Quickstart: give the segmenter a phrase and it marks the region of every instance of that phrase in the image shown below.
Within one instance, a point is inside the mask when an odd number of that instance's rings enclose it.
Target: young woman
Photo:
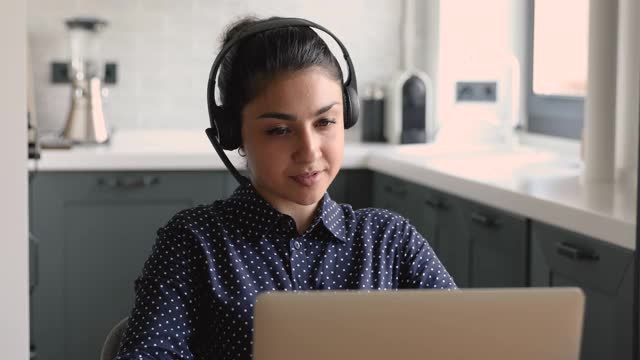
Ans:
[[[310,27],[290,27],[272,29],[247,37],[225,55],[219,74],[220,97],[228,114],[242,136],[239,151],[246,157],[251,182],[240,186],[228,199],[180,212],[158,231],[157,240],[140,276],[136,281],[136,301],[117,359],[251,359],[253,308],[256,296],[265,291],[426,288],[453,289],[455,284],[426,241],[406,219],[387,210],[370,208],[354,211],[350,205],[335,203],[326,191],[340,169],[344,151],[345,103],[340,65],[323,40]],[[267,20],[246,18],[230,26],[224,37],[223,46],[253,26]]]

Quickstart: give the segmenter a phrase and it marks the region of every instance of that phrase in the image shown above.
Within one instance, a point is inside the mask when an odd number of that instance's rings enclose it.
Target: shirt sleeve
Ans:
[[[440,261],[427,241],[409,222],[405,220],[404,229],[404,243],[405,245],[402,262],[404,271],[403,278],[403,288],[426,288],[449,289],[458,289],[453,279]]]
[[[194,359],[189,346],[195,334],[194,326],[198,320],[199,313],[198,309],[200,288],[197,277],[200,272],[196,254],[198,247],[191,232],[187,230],[186,222],[177,215],[164,227],[158,230],[156,241],[139,277],[135,281],[135,304],[130,316],[127,329],[124,334],[116,360],[143,359]]]

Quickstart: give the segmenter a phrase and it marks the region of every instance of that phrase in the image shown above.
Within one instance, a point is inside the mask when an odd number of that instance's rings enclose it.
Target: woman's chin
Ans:
[[[313,188],[299,189],[292,194],[291,201],[296,203],[300,205],[311,205],[315,204],[322,199],[323,196],[327,188],[318,186]]]
[[[300,181],[288,176],[284,182],[276,183],[264,186],[258,186],[258,191],[264,194],[266,198],[272,201],[283,201],[303,206],[308,206],[316,204],[322,199],[330,184],[327,177],[327,171],[319,174],[318,178],[311,182]],[[267,191],[260,191],[261,188]]]

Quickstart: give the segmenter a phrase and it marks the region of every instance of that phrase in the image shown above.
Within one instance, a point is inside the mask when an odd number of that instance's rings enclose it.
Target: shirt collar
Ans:
[[[326,191],[320,203],[319,210],[321,211],[320,216],[321,221],[326,229],[336,238],[342,242],[346,242],[346,230],[344,213],[341,205],[332,200]]]
[[[265,234],[270,232],[276,224],[278,224],[283,217],[287,216],[276,209],[257,192],[251,183],[246,185],[240,185],[234,192],[229,199],[233,204],[243,203],[245,205],[249,205],[252,210],[254,219],[268,225],[265,229]],[[345,217],[341,206],[330,198],[329,194],[325,192],[316,211],[309,230],[311,230],[320,223],[337,239],[346,243],[346,236]]]

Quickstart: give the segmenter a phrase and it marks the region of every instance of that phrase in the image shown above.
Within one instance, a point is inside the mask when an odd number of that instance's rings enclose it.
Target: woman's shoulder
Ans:
[[[402,227],[408,225],[410,221],[403,216],[394,211],[382,208],[370,207],[365,208],[353,209],[351,205],[345,204],[340,204],[343,208],[346,217],[351,217],[355,221],[357,225],[364,226],[382,226],[387,227],[391,226],[395,227],[398,226]]]
[[[196,226],[204,224],[210,224],[220,217],[224,212],[224,200],[216,200],[208,204],[201,204],[186,208],[179,211],[171,216],[163,228],[168,229],[176,229],[180,228],[187,229],[193,226]]]
[[[382,208],[369,207],[353,210],[351,206],[346,204],[341,204],[345,215],[345,226],[347,230],[348,237],[353,239],[372,240],[375,242],[390,242],[398,241],[402,242],[406,241],[410,238],[414,228],[408,219],[394,211]]]

